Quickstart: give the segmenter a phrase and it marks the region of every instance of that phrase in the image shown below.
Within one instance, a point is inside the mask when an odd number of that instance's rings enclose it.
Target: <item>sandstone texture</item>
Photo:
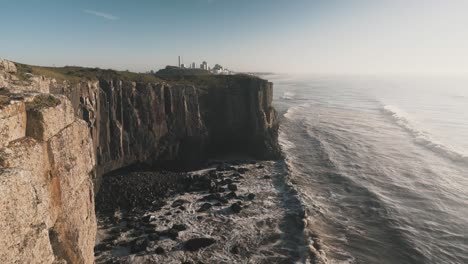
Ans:
[[[94,263],[93,249],[96,232],[96,219],[94,209],[94,194],[93,179],[95,164],[94,148],[86,122],[75,117],[70,101],[64,96],[55,96],[39,93],[27,93],[23,90],[3,88],[1,92],[2,100],[0,109],[0,263]],[[3,71],[8,73],[12,71],[12,67],[0,62]]]

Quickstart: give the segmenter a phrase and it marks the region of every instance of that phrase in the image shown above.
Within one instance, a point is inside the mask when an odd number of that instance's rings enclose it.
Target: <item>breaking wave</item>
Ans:
[[[404,129],[410,133],[416,143],[425,147],[430,150],[451,160],[457,162],[468,164],[468,155],[460,152],[456,150],[452,147],[443,143],[436,139],[428,132],[418,126],[416,121],[412,120],[410,116],[404,111],[395,106],[391,105],[385,105],[383,108],[384,113],[390,115],[397,124]]]
[[[284,100],[290,100],[294,99],[294,98],[296,94],[292,92],[291,92],[288,91],[284,92],[282,96],[280,98]]]

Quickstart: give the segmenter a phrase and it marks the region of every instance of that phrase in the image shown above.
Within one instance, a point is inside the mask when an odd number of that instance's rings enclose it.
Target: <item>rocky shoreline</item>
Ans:
[[[96,199],[98,230],[95,252],[95,263],[285,263],[308,262],[311,257],[304,234],[304,213],[299,203],[293,201],[295,194],[289,191],[285,183],[286,171],[283,161],[244,161],[222,162],[211,162],[206,169],[185,173],[157,172],[125,172],[104,177],[101,191]]]

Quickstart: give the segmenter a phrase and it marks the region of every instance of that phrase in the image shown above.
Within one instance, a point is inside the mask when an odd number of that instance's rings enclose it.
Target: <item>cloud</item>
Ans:
[[[120,18],[111,14],[106,13],[92,10],[83,10],[83,12],[94,15],[99,17],[104,18],[108,20],[116,20],[120,19]]]

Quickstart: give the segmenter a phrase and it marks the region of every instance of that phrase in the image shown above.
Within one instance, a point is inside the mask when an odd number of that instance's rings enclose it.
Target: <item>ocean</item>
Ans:
[[[329,263],[468,263],[468,78],[457,77],[391,76],[386,77],[269,75],[264,77],[273,82],[275,89],[274,104],[281,116],[280,141],[286,160],[292,185],[298,192],[307,212],[307,228],[319,238],[322,253]]]

